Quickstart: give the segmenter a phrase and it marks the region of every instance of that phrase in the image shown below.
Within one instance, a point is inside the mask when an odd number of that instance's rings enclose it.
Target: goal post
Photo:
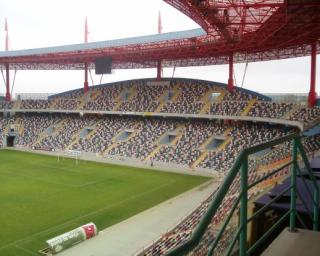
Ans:
[[[78,150],[68,150],[67,152],[67,156],[72,157],[70,158],[75,158],[75,161],[78,166],[78,161],[82,154],[82,151]]]

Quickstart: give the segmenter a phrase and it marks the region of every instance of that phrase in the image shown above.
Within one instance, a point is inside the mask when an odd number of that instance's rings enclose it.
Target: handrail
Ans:
[[[225,195],[232,183],[241,165],[241,161],[244,153],[240,153],[230,171],[229,174],[225,179],[216,194],[215,200],[209,205],[207,212],[202,218],[199,223],[196,229],[193,233],[190,239],[166,254],[168,256],[178,255],[182,255],[190,250],[190,248],[194,248],[199,242],[207,227],[210,223],[213,215],[217,212],[218,208],[223,200]]]
[[[302,144],[300,140],[297,140],[297,149],[298,149],[310,177],[315,188],[314,198],[315,204],[313,204],[314,208],[313,210],[314,214],[313,223],[313,229],[315,230],[319,230],[319,213],[318,206],[319,208],[320,191],[319,187],[316,181],[315,177],[312,172],[310,164],[308,160],[308,158],[305,152]]]
[[[253,252],[259,245],[274,229],[288,217],[290,221],[289,231],[294,231],[296,226],[296,218],[298,218],[296,208],[296,195],[298,195],[296,180],[298,171],[298,153],[300,153],[302,160],[305,165],[311,180],[314,187],[313,200],[313,217],[312,215],[313,230],[319,230],[319,186],[312,172],[308,159],[301,142],[298,134],[293,133],[286,136],[264,143],[247,148],[242,150],[216,194],[216,196],[209,206],[207,211],[202,217],[200,221],[189,240],[174,248],[164,255],[169,256],[177,256],[184,255],[194,249],[199,243],[212,219],[217,212],[220,205],[227,194],[233,182],[238,174],[240,175],[240,192],[235,202],[221,227],[216,237],[211,244],[208,255],[213,255],[214,250],[222,236],[231,218],[231,216],[237,208],[238,203],[239,205],[240,221],[238,230],[237,230],[227,254],[228,256],[231,252],[236,240],[239,238],[239,256],[246,256]],[[291,197],[290,208],[286,214],[267,231],[265,235],[258,240],[251,248],[247,248],[247,223],[253,220],[258,214],[248,218],[247,214],[248,210],[248,190],[262,181],[268,178],[273,174],[289,166],[292,165],[291,172],[291,184],[284,192],[290,192]],[[292,160],[288,163],[273,171],[271,175],[269,174],[262,178],[252,184],[248,184],[248,159],[249,155],[288,141],[292,141]],[[269,205],[273,202],[272,200]]]

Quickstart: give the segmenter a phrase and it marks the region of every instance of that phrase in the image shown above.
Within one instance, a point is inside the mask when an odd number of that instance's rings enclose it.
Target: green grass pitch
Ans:
[[[142,169],[92,162],[80,161],[77,166],[74,159],[63,158],[58,162],[58,157],[7,150],[0,150],[0,256],[12,256],[37,255],[37,251],[45,247],[45,241],[50,238],[92,221],[97,225],[99,230],[119,222],[192,188],[208,180],[208,178]]]

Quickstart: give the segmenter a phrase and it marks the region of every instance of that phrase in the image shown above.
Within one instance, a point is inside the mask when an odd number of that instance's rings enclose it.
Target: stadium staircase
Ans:
[[[176,145],[180,139],[183,134],[185,130],[185,125],[181,124],[182,125],[178,125],[178,127],[173,131],[176,133],[176,137],[175,138],[171,143],[172,146]]]
[[[198,114],[207,114],[209,111],[211,103],[210,96],[211,95],[213,95],[211,94],[217,91],[214,90],[210,90],[202,97],[201,101],[205,104],[204,105],[201,110],[200,110]]]
[[[151,152],[144,160],[143,158],[143,162],[146,162],[152,158],[159,152],[162,147],[162,145],[159,145],[152,151]]]
[[[207,147],[208,145],[216,135],[217,134],[213,134],[203,143],[202,144],[200,147],[200,150],[207,150]]]
[[[112,139],[112,144],[108,145],[110,146],[104,150],[101,154],[102,155],[106,155],[114,148],[120,144],[129,140],[135,136],[136,136],[139,131],[137,128],[139,125],[138,121],[136,124],[135,123],[131,129],[134,129],[134,133],[133,131],[126,139],[121,141],[117,141],[118,136],[124,131],[126,130],[126,128],[120,129],[117,133]]]
[[[231,141],[232,140],[231,137],[229,137],[220,145],[218,145],[220,146],[212,151],[217,152],[219,152],[225,150],[226,147]]]
[[[7,133],[8,135],[9,129],[10,124],[6,125],[3,129],[2,134],[6,135]]]
[[[116,105],[114,106],[112,110],[115,111],[117,111],[122,103],[123,103],[123,101],[119,99],[119,100],[116,101]]]
[[[80,139],[80,134],[81,136],[82,129],[81,129],[73,135],[72,139],[70,144],[66,146],[65,150],[71,150],[73,146],[74,145],[78,143]]]
[[[169,90],[165,90],[161,96],[160,95],[158,102],[159,100],[159,104],[158,106],[154,112],[159,113],[160,113],[162,109],[166,103],[165,99],[164,98],[169,92]]]
[[[73,146],[77,144],[79,141],[81,137],[82,136],[80,136],[83,130],[84,129],[80,129],[73,137],[72,141],[67,147],[65,150],[71,150]],[[91,131],[82,138],[86,140],[91,140],[92,136],[96,133],[97,129],[98,123],[96,123],[92,130],[93,131]]]
[[[223,137],[227,137],[226,138],[222,144],[221,142],[221,145],[218,145],[220,146],[213,151],[218,152],[224,150],[225,150],[225,148],[229,143],[231,141],[231,137],[228,137],[230,133],[232,130],[232,128],[228,128],[224,131],[223,136]]]
[[[204,105],[198,114],[208,114],[210,110],[211,102],[207,100],[208,101],[204,102]]]
[[[222,102],[226,93],[224,90],[219,90],[218,92],[215,88],[215,90],[212,90],[208,91],[202,99],[202,100],[204,103],[204,105],[198,114],[208,114],[210,111],[210,107],[212,103],[216,103],[218,103],[217,104]],[[213,92],[214,93],[217,92],[221,94],[218,96],[214,102],[212,102],[210,99],[209,101],[210,94],[211,96]]]
[[[208,157],[209,153],[209,151],[205,150],[203,151],[202,151],[201,155],[192,163],[191,163],[190,167],[191,169],[195,169],[198,165]]]
[[[109,152],[119,144],[116,142],[114,142],[108,146],[105,150],[101,152],[101,155],[108,155]]]
[[[93,130],[86,135],[85,138],[86,140],[90,140],[91,142],[92,138],[98,130],[99,129],[98,126],[99,128],[99,123],[96,123]]]
[[[223,132],[223,136],[228,138],[220,145],[219,146],[216,150],[216,152],[220,151],[225,150],[226,145],[232,140],[230,139],[232,138],[228,137],[232,130],[232,128],[228,128]]]
[[[210,107],[212,103],[217,103],[217,104],[222,102],[226,93],[224,90],[220,90],[214,89],[216,90],[209,90],[202,99],[203,102],[205,103],[203,107],[200,111],[199,114],[208,114],[210,111]],[[217,93],[217,92],[221,94],[218,96],[214,102],[212,102],[209,98],[212,93]]]
[[[101,91],[96,89],[97,90],[94,90],[90,91],[90,101],[94,101],[101,95]]]
[[[293,133],[286,136],[264,143],[243,149],[237,158],[215,194],[214,198],[210,203],[206,212],[201,218],[199,223],[188,240],[183,242],[165,254],[167,256],[176,256],[187,255],[199,246],[207,256],[216,255],[216,251],[221,249],[220,241],[223,243],[224,255],[232,255],[247,256],[251,255],[274,256],[300,255],[309,256],[318,256],[320,251],[319,221],[320,193],[319,183],[316,178],[311,168],[309,161],[298,134]],[[276,169],[270,170],[267,174],[252,181],[249,172],[249,157],[263,151],[290,142],[291,161]],[[281,190],[265,204],[253,213],[250,210],[249,194],[262,182],[277,175],[285,170],[289,170],[288,185]],[[289,199],[287,207],[277,219],[273,219],[273,223],[260,225],[259,228],[264,228],[263,233],[252,240],[252,237],[248,235],[250,226],[255,221],[260,218],[264,219],[271,206],[284,196]],[[212,220],[219,214],[226,200],[234,188],[234,183],[239,189],[234,198],[223,214],[223,222],[213,239],[208,240],[208,236],[211,232]],[[301,195],[298,189],[298,175],[301,183],[303,181],[308,193],[312,207],[308,209],[304,199]],[[301,219],[300,210],[298,211],[298,205],[310,213],[304,217],[308,218],[309,226]],[[228,235],[226,240],[224,236],[235,216],[239,222]],[[273,232],[283,230],[279,236]],[[298,224],[303,226],[303,229],[298,229]],[[269,241],[275,237],[273,242]],[[288,225],[288,228],[282,228]],[[313,230],[305,230],[309,228]]]
[[[54,137],[64,128],[64,124],[67,123],[68,123],[69,120],[68,119],[64,119],[62,120],[56,124],[55,123],[55,127],[54,125],[55,129],[53,133],[52,132],[51,136]]]
[[[160,141],[165,137],[167,133],[164,133],[163,135],[159,137],[159,138],[155,144],[157,144],[157,147],[152,151],[149,154],[143,161],[144,162],[146,162],[152,158],[160,151],[163,146],[164,145],[160,145]],[[177,143],[181,137],[183,133],[185,127],[184,125],[180,125],[173,131],[176,133],[176,137],[175,138],[170,144],[171,145],[176,145]]]
[[[160,113],[163,107],[165,106],[166,102],[164,99],[160,99],[159,104],[158,106],[154,112],[156,113]]]
[[[12,108],[16,110],[19,109],[20,109],[21,104],[21,100],[16,100],[16,102],[15,100]]]
[[[220,95],[218,97],[215,102],[217,103],[221,103],[223,100],[226,94],[226,91],[224,90],[222,91],[220,91]]]
[[[179,86],[180,85],[175,85],[173,88],[174,94],[171,100],[171,102],[175,103],[180,95],[181,93]]]
[[[24,124],[23,123],[19,123],[21,124],[19,125],[17,130],[18,130],[19,135],[22,135],[24,130]]]
[[[15,121],[14,126],[15,131],[17,131],[20,136],[22,134],[24,129],[24,125],[20,117],[17,117]]]
[[[231,138],[227,137],[227,139],[217,148],[210,150],[207,149],[208,144],[209,144],[216,135],[214,134],[208,138],[200,147],[199,149],[202,151],[201,155],[192,163],[191,163],[190,167],[191,169],[195,169],[198,165],[208,157],[210,152],[218,152],[224,150],[226,146],[231,140]],[[228,128],[224,131],[223,136],[228,136],[232,129],[233,128]]]
[[[114,106],[113,111],[118,111],[121,105],[124,101],[122,98],[123,93],[124,93],[129,90],[125,89],[119,94],[119,95],[116,101],[118,103]],[[126,100],[128,101],[132,101],[133,99],[137,94],[136,86],[134,84],[134,86],[130,88],[129,93],[130,91],[130,97]]]
[[[60,98],[59,97],[55,97],[53,100],[49,100],[50,105],[49,108],[52,109],[56,109],[56,108],[59,103]]]
[[[142,161],[145,162],[146,162],[152,158],[159,152],[163,145],[160,145],[160,141],[163,139],[166,134],[165,132],[161,137],[160,135],[160,137],[155,144],[157,144],[157,146],[154,150],[150,152],[148,156]]]
[[[158,113],[160,113],[163,108],[167,103],[168,102],[170,102],[175,103],[177,100],[180,94],[180,92],[179,85],[175,85],[172,89],[172,90],[174,93],[174,94],[170,101],[166,101],[163,99],[166,94],[168,94],[169,90],[165,91],[159,99],[160,99],[160,103],[156,110],[153,112]]]
[[[245,108],[241,114],[241,116],[247,116],[249,113],[251,109],[254,105],[256,103],[257,99],[251,99],[251,101],[250,99],[246,108]]]
[[[36,141],[31,143],[32,146],[34,146],[41,142],[44,139],[49,136],[54,137],[63,129],[64,125],[64,124],[66,121],[67,120],[63,120],[53,125],[55,129],[53,133],[50,135],[48,135],[47,130],[47,129],[40,134],[37,138]]]
[[[211,101],[210,98],[210,96],[214,93],[218,91],[214,89],[210,89],[212,90],[208,90],[202,98],[201,101],[205,102],[209,102]]]
[[[289,118],[292,114],[300,109],[300,107],[297,103],[297,105],[295,105],[291,108],[293,109],[291,109],[280,118],[284,119],[289,119]]]
[[[36,140],[31,142],[29,145],[29,147],[33,148],[31,147],[35,145],[36,145],[41,142],[44,138],[48,136],[46,129],[45,131],[44,131],[37,136]]]
[[[77,107],[77,110],[82,110],[89,100],[90,100],[91,94],[90,92],[86,92],[88,93],[84,93],[82,97],[81,95],[80,101]]]
[[[112,141],[115,143],[120,143],[125,142],[129,140],[133,137],[139,132],[138,130],[134,130],[134,132],[133,132],[125,139],[121,141],[122,142],[117,141],[117,139],[121,132],[122,133],[125,129],[126,131],[125,127],[124,129],[121,129],[116,136],[113,137]],[[135,129],[134,127],[133,129]]]

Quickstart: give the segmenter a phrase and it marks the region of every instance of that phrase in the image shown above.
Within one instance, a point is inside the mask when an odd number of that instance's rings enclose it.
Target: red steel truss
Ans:
[[[160,59],[162,67],[177,66],[194,66],[220,64],[228,64],[230,53],[234,54],[234,62],[259,61],[290,58],[311,55],[311,45],[317,42],[317,50],[319,50],[320,26],[320,1],[316,0],[164,0],[169,4],[173,6],[190,17],[206,30],[207,35],[195,38],[159,42],[89,50],[75,51],[28,56],[0,57],[0,65],[3,70],[8,62],[10,69],[46,70],[59,69],[83,69],[86,62],[91,69],[95,58],[105,56],[111,56],[113,60],[113,68],[120,69],[157,67]]]

